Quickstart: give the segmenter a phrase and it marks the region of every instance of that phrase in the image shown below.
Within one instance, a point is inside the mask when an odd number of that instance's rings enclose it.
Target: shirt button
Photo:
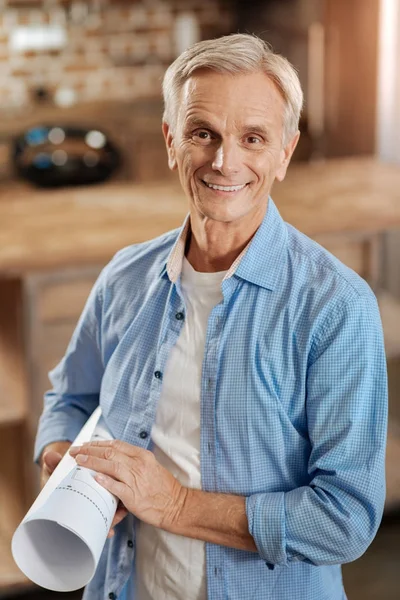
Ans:
[[[132,540],[128,540],[127,545],[129,548],[133,548],[133,542]]]
[[[108,595],[108,598],[111,600],[116,600],[116,595],[112,592],[111,591]]]
[[[161,379],[162,378],[162,374],[161,371],[157,371],[154,373],[154,377],[158,379]]]
[[[140,432],[139,435],[141,439],[146,439],[148,437],[148,433],[147,432],[143,430],[143,431]]]
[[[183,320],[184,318],[184,313],[182,312],[177,312],[175,316],[176,319],[179,320]]]

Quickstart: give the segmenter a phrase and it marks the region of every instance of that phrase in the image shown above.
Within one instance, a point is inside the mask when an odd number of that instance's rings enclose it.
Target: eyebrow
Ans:
[[[188,127],[193,127],[193,126],[206,129],[210,129],[210,130],[214,131],[214,128],[211,123],[199,117],[191,117],[187,120],[186,125]]]
[[[252,133],[260,135],[260,136],[268,138],[269,136],[268,130],[264,127],[259,125],[253,124],[255,125],[246,125],[244,128],[244,134],[247,134]]]
[[[216,131],[214,127],[211,123],[204,119],[199,117],[190,117],[186,123],[186,127],[197,127],[206,129],[210,130],[214,132]],[[268,130],[264,127],[258,124],[250,125],[245,125],[243,130],[243,134],[247,134],[252,133],[257,134],[268,139],[269,135]]]

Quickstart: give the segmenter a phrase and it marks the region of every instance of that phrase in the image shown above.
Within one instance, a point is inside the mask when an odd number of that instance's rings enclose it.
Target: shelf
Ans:
[[[385,291],[377,293],[378,302],[380,310],[384,333],[386,356],[388,360],[393,358],[400,357],[400,302],[389,293]]]

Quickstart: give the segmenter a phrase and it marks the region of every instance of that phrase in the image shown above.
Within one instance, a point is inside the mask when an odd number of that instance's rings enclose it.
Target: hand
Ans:
[[[44,450],[40,461],[41,467],[41,473],[40,480],[41,488],[43,488],[46,483],[66,452],[67,452],[71,445],[71,442],[67,441],[58,441],[50,444],[46,446]]]
[[[117,509],[112,522],[111,527],[107,536],[109,538],[113,537],[115,533],[114,528],[117,525],[126,517],[129,511],[126,508],[121,501],[120,501],[117,507]]]
[[[69,452],[76,460],[78,464],[98,472],[96,479],[102,486],[116,496],[123,504],[125,508],[146,523],[168,530],[179,519],[179,515],[185,501],[188,490],[182,486],[172,474],[159,464],[152,453],[148,451],[118,440],[91,442],[78,447],[72,447]]]

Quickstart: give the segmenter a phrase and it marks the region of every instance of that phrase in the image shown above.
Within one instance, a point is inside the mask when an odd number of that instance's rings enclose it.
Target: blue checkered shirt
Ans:
[[[258,554],[206,543],[207,587],[209,600],[344,600],[340,564],[357,559],[373,540],[381,518],[385,496],[384,465],[387,417],[387,382],[382,330],[376,299],[365,281],[314,242],[283,221],[271,198],[264,220],[242,256],[234,264],[222,282],[223,301],[212,310],[208,323],[201,383],[201,473],[203,490],[245,496],[249,531],[255,540]],[[72,440],[99,402],[108,425],[115,437],[144,448],[151,447],[151,434],[167,358],[182,329],[185,307],[180,284],[180,272],[188,221],[184,227],[147,242],[122,249],[104,269],[90,295],[62,362],[49,374],[54,389],[47,393],[36,442],[36,459],[45,445],[56,440]],[[135,518],[130,514],[116,529],[116,535],[106,543],[96,574],[85,590],[84,600],[122,599],[125,584],[134,571],[135,549]]]

